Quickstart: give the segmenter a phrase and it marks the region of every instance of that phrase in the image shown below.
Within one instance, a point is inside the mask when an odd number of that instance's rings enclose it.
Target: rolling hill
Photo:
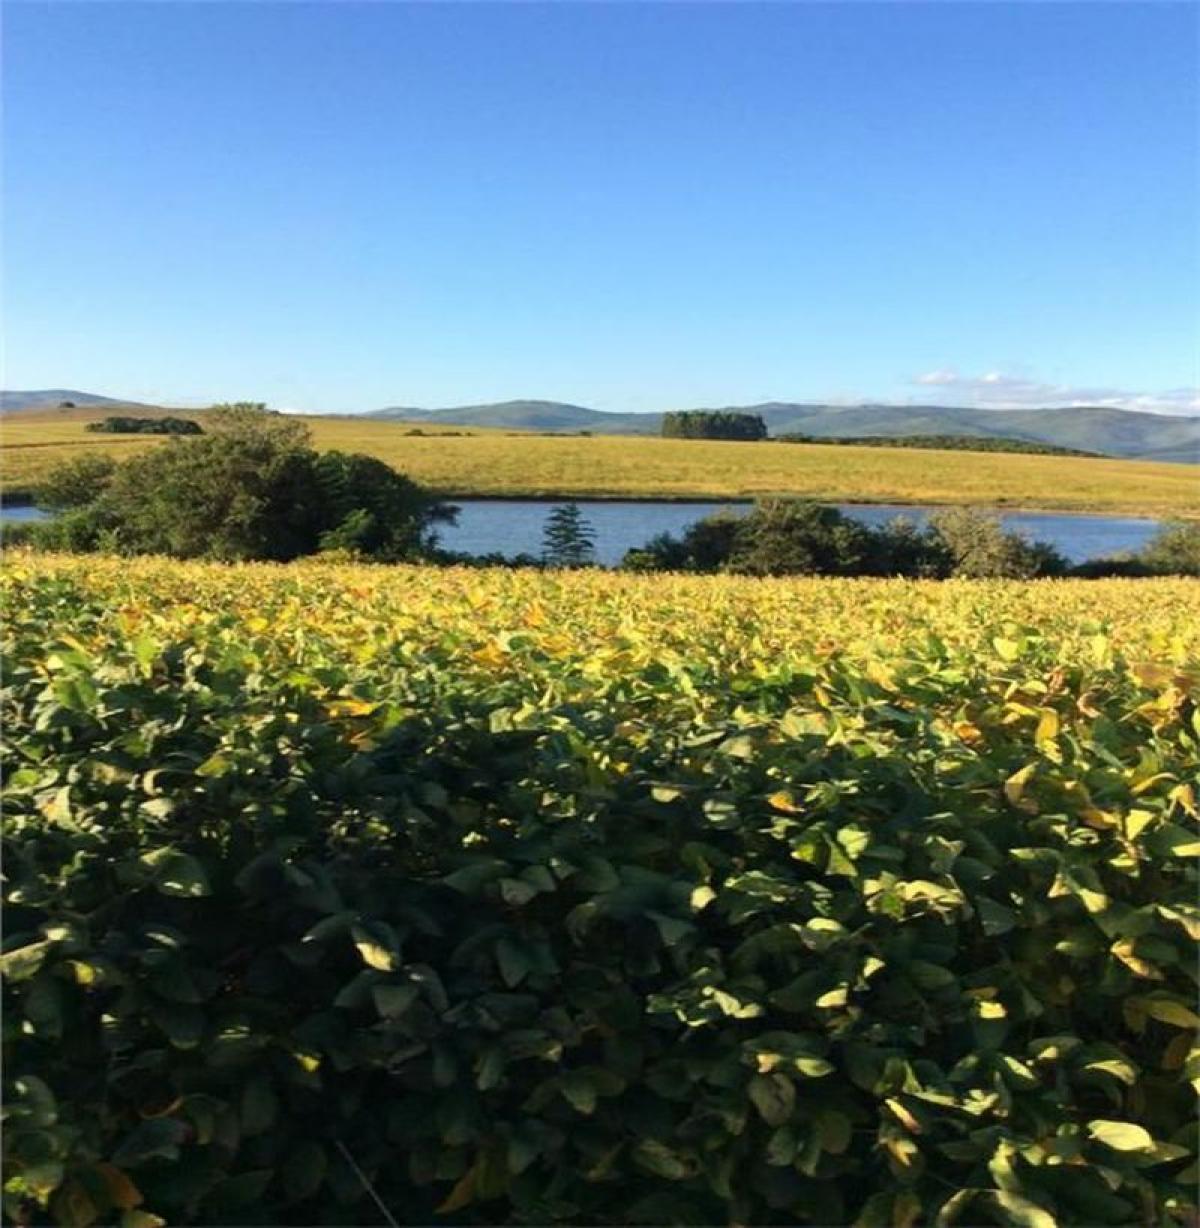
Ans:
[[[1101,407],[1031,410],[987,410],[959,407],[870,404],[850,406],[772,402],[746,406],[725,406],[719,408],[762,415],[772,436],[794,433],[816,436],[850,438],[869,436],[941,435],[1024,439],[1114,456],[1200,463],[1200,417],[1153,414]],[[590,431],[597,434],[658,434],[662,422],[660,413],[612,413],[561,402],[522,400],[430,410],[393,406],[364,416],[374,418],[561,432]]]
[[[0,391],[0,412],[9,413],[52,410],[62,406],[64,402],[70,402],[73,407],[99,409],[109,408],[134,409],[158,409],[159,407],[119,398],[115,398],[69,389],[51,389],[47,390],[18,390]]]
[[[1154,414],[1103,407],[1009,410],[927,405],[892,405],[886,404],[834,405],[815,403],[768,402],[755,405],[712,407],[761,414],[772,436],[795,434],[832,438],[883,436],[941,435],[1028,440],[1117,457],[1200,464],[1200,416]],[[609,412],[565,402],[532,399],[434,409],[395,406],[356,416],[363,419],[569,434],[588,432],[599,435],[658,435],[662,414]],[[150,411],[156,407],[75,390],[0,391],[0,413],[52,412],[65,400],[80,408]]]

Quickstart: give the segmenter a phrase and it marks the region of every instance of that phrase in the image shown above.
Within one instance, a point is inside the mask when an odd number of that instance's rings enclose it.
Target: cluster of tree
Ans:
[[[684,438],[751,441],[767,438],[767,426],[760,415],[728,411],[676,411],[664,413],[662,421],[662,436],[670,438]]]
[[[780,441],[810,444],[951,450],[1099,457],[1098,453],[1069,448],[1039,441],[1005,437],[973,436],[946,434],[891,436],[874,435],[853,437],[837,437],[815,436],[798,433],[788,433],[777,437]]]
[[[970,509],[949,508],[933,514],[923,528],[901,517],[880,528],[865,525],[834,508],[809,501],[770,499],[760,501],[749,515],[719,514],[692,525],[680,538],[664,533],[625,555],[624,568],[643,571],[727,572],[768,576],[803,574],[840,576],[985,577],[1029,578],[1066,574],[1069,565],[1053,547],[1004,531],[997,517]]]
[[[32,543],[51,549],[163,554],[183,558],[288,560],[320,551],[337,551],[380,561],[402,561],[428,557],[436,547],[435,525],[454,520],[455,510],[378,459],[366,455],[315,451],[304,423],[268,412],[255,403],[217,406],[209,418],[207,434],[177,439],[119,465],[107,457],[83,456],[68,461],[49,474],[37,492],[38,506],[56,513],[55,518],[32,526]]]
[[[88,424],[86,429],[91,432],[122,434],[191,435],[203,434],[200,424],[193,420],[170,416],[156,418],[148,417],[144,418],[120,416],[110,416],[99,421]]]

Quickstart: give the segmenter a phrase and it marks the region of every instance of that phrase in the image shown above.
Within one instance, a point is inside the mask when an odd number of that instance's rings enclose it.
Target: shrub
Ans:
[[[1066,563],[1054,548],[1044,543],[1027,541],[1017,534],[1005,532],[997,516],[971,508],[948,508],[932,513],[928,529],[949,555],[951,574],[966,578],[997,578],[1024,579],[1060,574],[1066,570]]]
[[[110,548],[126,553],[160,553],[182,558],[290,560],[326,547],[387,561],[419,557],[434,547],[434,525],[452,518],[454,511],[374,457],[333,452],[318,456],[303,422],[263,411],[256,403],[218,406],[209,417],[209,432],[197,438],[175,438],[118,466],[107,460],[87,457],[70,461],[51,473],[38,492],[41,505],[76,512],[69,523],[62,516],[38,531],[37,540],[49,548],[79,550]]]
[[[729,570],[742,574],[771,575],[804,574],[837,575],[869,574],[875,570],[875,541],[871,530],[829,506],[795,500],[771,499],[758,502],[753,512],[739,521],[733,547],[726,564]]]
[[[6,579],[4,730],[14,750],[5,808],[5,1210],[15,1223],[373,1224],[385,1206],[402,1223],[1149,1225],[1192,1222],[1194,1145],[1196,875],[1194,677],[1182,661],[1131,665],[1100,626],[1077,629],[1096,592],[894,585],[653,584],[609,576],[573,595],[587,574],[463,577],[412,571],[125,566],[91,561],[29,564]],[[1153,581],[1133,599],[1136,649],[1182,635],[1184,582]]]
[[[94,502],[105,493],[118,467],[112,457],[83,454],[63,461],[50,471],[35,490],[35,503],[42,509],[55,512],[82,507]]]
[[[160,418],[115,416],[106,418],[89,424],[86,429],[91,432],[126,434],[197,435],[203,433],[201,426],[194,420],[170,416]]]
[[[1200,521],[1174,521],[1165,525],[1140,554],[1140,559],[1152,573],[1169,575],[1200,576]]]

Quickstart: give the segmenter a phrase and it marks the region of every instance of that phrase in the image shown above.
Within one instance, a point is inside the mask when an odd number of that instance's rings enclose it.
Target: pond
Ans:
[[[553,501],[468,499],[454,501],[459,510],[458,524],[439,528],[439,543],[446,549],[471,554],[540,555],[546,517],[557,504]],[[699,519],[724,511],[745,515],[751,503],[621,501],[579,501],[579,506],[594,530],[597,561],[608,566],[618,564],[626,551],[665,531],[677,535]],[[1052,544],[1072,563],[1140,549],[1159,529],[1159,521],[1138,518],[1074,514],[1021,512],[1001,516],[1005,528]],[[902,515],[921,524],[935,508],[897,505],[842,505],[838,509],[865,523],[876,526]],[[19,521],[42,519],[46,514],[30,506],[0,507],[0,520]]]
[[[628,549],[641,545],[660,532],[677,535],[697,520],[724,511],[743,514],[751,508],[751,503],[616,501],[580,501],[579,506],[594,530],[597,562],[607,565],[617,564]],[[544,525],[555,502],[530,500],[467,500],[454,500],[460,510],[456,526],[439,528],[439,541],[445,549],[472,554],[540,554]],[[1052,544],[1072,563],[1142,548],[1157,531],[1160,522],[1144,518],[1021,512],[1002,515],[1004,527]],[[902,515],[921,524],[935,508],[893,505],[838,505],[841,511],[865,523],[876,526]]]
[[[0,521],[18,522],[46,519],[48,514],[35,507],[27,505],[10,505],[8,506],[0,506]]]

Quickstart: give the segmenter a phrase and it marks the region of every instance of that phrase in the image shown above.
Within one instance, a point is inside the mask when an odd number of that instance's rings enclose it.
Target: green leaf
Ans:
[[[419,986],[412,984],[399,985],[389,984],[377,984],[370,990],[379,1014],[384,1018],[393,1019],[403,1016],[418,998],[420,993]]]
[[[324,1181],[327,1167],[327,1158],[324,1148],[316,1142],[306,1141],[296,1145],[283,1162],[281,1169],[282,1186],[286,1190],[289,1202],[303,1201],[313,1196],[319,1189]]]
[[[165,846],[142,855],[139,859],[142,864],[152,871],[152,880],[158,891],[165,895],[183,897],[203,897],[211,894],[211,888],[203,867],[195,857],[181,852],[171,846]]]
[[[796,1095],[794,1086],[790,1079],[781,1074],[755,1075],[751,1080],[748,1089],[749,1097],[762,1118],[768,1125],[779,1126],[790,1120],[795,1106]]]
[[[496,956],[502,980],[506,986],[512,988],[520,984],[532,969],[532,964],[524,949],[511,939],[503,938],[496,945]]]
[[[597,1101],[597,1091],[592,1079],[584,1072],[573,1071],[563,1076],[560,1083],[562,1094],[577,1111],[585,1115],[590,1115],[594,1112]]]
[[[111,1161],[118,1168],[135,1167],[151,1159],[178,1160],[179,1148],[189,1133],[188,1125],[176,1119],[163,1117],[144,1120],[130,1132],[112,1154]]]
[[[278,1100],[266,1077],[260,1075],[247,1083],[242,1093],[240,1117],[243,1135],[250,1137],[269,1131],[275,1123],[278,1113]]]
[[[634,1148],[632,1154],[635,1161],[639,1166],[656,1175],[672,1181],[684,1180],[694,1175],[697,1169],[695,1162],[685,1154],[677,1151],[656,1139],[642,1139]]]

